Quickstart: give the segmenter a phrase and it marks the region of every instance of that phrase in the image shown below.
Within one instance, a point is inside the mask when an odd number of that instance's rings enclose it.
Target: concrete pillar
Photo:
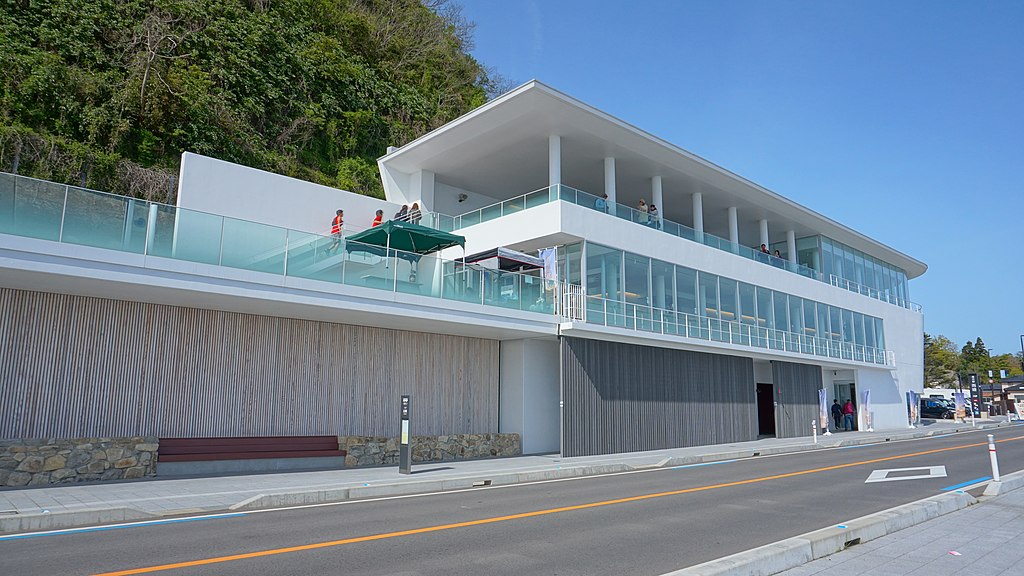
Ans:
[[[604,160],[604,174],[605,192],[608,196],[607,200],[609,207],[609,213],[613,215],[616,214],[616,204],[617,206],[616,192],[615,159],[607,156]]]
[[[736,207],[729,207],[728,212],[729,238],[734,250],[738,247],[739,243],[738,220],[738,211]]]
[[[666,305],[666,286],[667,280],[664,274],[655,274],[653,280],[653,296],[654,306],[663,309],[669,308]]]
[[[659,218],[665,218],[665,208],[663,205],[663,199],[662,176],[652,176],[652,204],[657,207]]]
[[[561,183],[561,144],[559,135],[549,135],[549,186],[554,186]]]
[[[792,263],[797,263],[796,243],[795,232],[796,231],[791,230],[787,231],[787,250],[788,260]]]
[[[759,221],[760,233],[760,244],[764,244],[766,247],[770,246],[769,238],[769,234],[768,223],[767,219],[762,219]]]
[[[703,214],[702,193],[693,193],[693,228],[695,231],[696,240],[699,242],[703,242],[704,225],[703,220]]]
[[[412,174],[409,202],[410,206],[414,202],[419,203],[421,211],[434,211],[435,201],[434,202],[435,188],[435,175],[432,171],[422,170],[418,170]]]

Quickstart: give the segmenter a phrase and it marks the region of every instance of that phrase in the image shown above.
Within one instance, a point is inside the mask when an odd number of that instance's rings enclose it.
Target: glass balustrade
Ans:
[[[443,260],[435,255],[421,255],[294,230],[18,176],[0,173],[0,233],[279,275],[509,309],[531,311],[552,315],[556,314],[556,283],[533,276],[484,268],[477,265]],[[487,215],[524,209],[537,203],[548,201],[546,188],[542,193],[527,195],[496,210],[486,211]],[[443,226],[454,222],[428,214],[422,224]]]
[[[454,217],[441,214],[432,215],[440,230],[451,231],[481,223],[536,206],[559,200],[609,214],[615,217],[662,231],[674,236],[701,243],[707,246],[741,256],[745,258],[788,271],[812,279],[828,283],[896,305],[920,311],[920,306],[876,291],[865,290],[847,281],[838,281],[834,278],[828,278],[812,268],[741,245],[705,232],[697,233],[693,228],[659,217],[653,217],[648,213],[617,203],[611,203],[590,193],[561,184],[544,188]]]
[[[891,352],[882,349],[803,334],[766,328],[755,325],[677,312],[670,310],[587,296],[586,311],[586,321],[590,323],[638,331],[679,336],[694,339],[816,356],[829,357],[894,367],[895,359]]]

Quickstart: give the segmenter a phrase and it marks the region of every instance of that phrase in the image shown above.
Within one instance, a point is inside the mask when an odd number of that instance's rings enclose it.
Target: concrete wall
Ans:
[[[559,384],[559,345],[556,339],[525,339],[502,341],[500,355],[499,401],[499,431],[519,434],[522,438],[522,449],[525,454],[549,453],[558,452],[560,435]]]
[[[319,234],[329,234],[331,221],[337,209],[345,210],[346,234],[370,228],[376,209],[383,209],[386,220],[398,211],[401,205],[362,195],[300,180],[196,154],[184,152],[181,163],[177,201],[178,207]]]

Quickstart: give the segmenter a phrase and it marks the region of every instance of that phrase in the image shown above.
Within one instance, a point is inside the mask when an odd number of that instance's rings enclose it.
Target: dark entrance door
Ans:
[[[758,422],[758,435],[776,436],[775,423],[775,407],[773,395],[773,385],[758,383],[756,387]]]

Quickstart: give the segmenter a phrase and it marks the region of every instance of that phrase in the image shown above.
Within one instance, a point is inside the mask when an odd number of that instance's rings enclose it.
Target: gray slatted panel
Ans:
[[[752,359],[585,339],[563,337],[561,342],[562,418],[562,454],[568,457],[751,440],[756,438],[756,406]]]
[[[0,438],[155,435],[180,437],[313,434],[396,436],[400,395],[413,395],[412,430],[419,435],[497,432],[498,341],[55,294],[0,289]]]
[[[811,422],[818,418],[818,391],[822,386],[822,371],[821,366],[785,362],[773,361],[772,365],[774,385],[777,403],[776,414],[776,436],[780,438],[800,437],[812,435]]]

